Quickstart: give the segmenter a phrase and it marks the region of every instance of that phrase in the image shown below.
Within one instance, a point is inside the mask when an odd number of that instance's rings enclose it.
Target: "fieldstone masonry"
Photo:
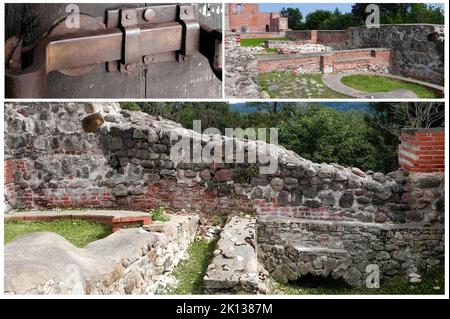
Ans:
[[[232,34],[230,35],[225,35],[227,51],[225,58],[225,76],[226,80],[225,93],[228,98],[267,98],[267,96],[263,96],[259,88],[258,71],[257,61],[249,50],[243,47],[234,44],[236,41],[236,36]]]
[[[199,220],[198,216],[178,216],[172,215],[170,221],[166,222],[156,231],[151,228],[147,231],[141,228],[122,229],[103,239],[90,243],[84,248],[77,248],[62,237],[54,233],[43,232],[27,234],[18,238],[5,246],[5,293],[12,294],[153,294],[160,289],[164,289],[168,274],[184,255],[189,244],[195,236]]]
[[[175,208],[192,208],[207,212],[257,211],[257,233],[256,242],[258,258],[272,275],[282,280],[292,280],[305,273],[339,276],[354,286],[361,284],[365,278],[364,266],[376,262],[383,278],[399,273],[409,273],[438,266],[443,261],[444,175],[441,171],[426,173],[410,173],[402,169],[386,174],[370,171],[364,172],[355,167],[344,167],[335,163],[314,163],[280,146],[270,145],[268,153],[278,159],[278,168],[274,174],[259,175],[261,163],[223,164],[217,162],[201,163],[174,163],[169,155],[174,142],[169,139],[172,133],[206,142],[205,137],[183,128],[179,124],[143,113],[121,110],[117,103],[6,103],[5,109],[5,192],[7,205],[14,208],[88,207],[145,210],[165,205]],[[232,140],[248,152],[258,143]],[[216,145],[222,145],[231,138],[216,135],[213,139]]]

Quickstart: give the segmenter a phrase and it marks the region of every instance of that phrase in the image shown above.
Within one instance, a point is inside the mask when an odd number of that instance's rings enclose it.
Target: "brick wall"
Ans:
[[[294,30],[290,31],[287,31],[285,36],[293,40],[308,41],[312,40],[311,39],[311,31],[307,30]]]
[[[281,32],[251,32],[241,33],[240,36],[242,39],[253,38],[281,38],[285,37],[285,32],[283,31]]]
[[[330,46],[334,49],[339,49],[345,46],[345,42],[346,43],[348,38],[347,31],[345,30],[320,30],[315,32],[317,32],[316,41],[316,43],[322,44]]]
[[[401,143],[399,147],[399,156],[398,154],[399,165],[404,169],[410,172],[421,172],[425,173],[438,172],[444,172],[445,166],[445,153],[444,130],[443,128],[433,128],[429,129],[403,129],[400,137]]]
[[[281,17],[278,12],[270,13],[259,13],[259,4],[253,4],[249,3],[245,4],[240,4],[232,3],[228,4],[227,19],[229,25],[229,29],[233,32],[276,32],[288,29],[288,23],[287,18]]]
[[[305,72],[321,72],[328,73],[334,70],[340,70],[355,69],[369,65],[379,68],[384,67],[389,67],[391,58],[389,49],[363,49],[359,50],[336,51],[325,53],[294,55],[280,55],[264,57],[258,59],[258,64],[259,72],[284,71],[296,70],[301,69]]]
[[[229,26],[232,31],[239,32],[266,32],[266,26],[270,26],[270,13],[259,13],[259,4],[237,4],[233,3],[228,5],[230,6],[229,13]]]
[[[264,60],[258,60],[258,68],[260,73],[285,70],[283,71],[296,70],[302,68],[306,72],[320,72],[320,62],[321,58],[319,54],[315,56],[311,56],[303,57],[298,56],[294,57],[290,57],[286,56],[284,59]]]

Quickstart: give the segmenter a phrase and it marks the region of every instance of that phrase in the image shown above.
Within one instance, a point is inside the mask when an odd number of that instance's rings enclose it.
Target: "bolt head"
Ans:
[[[129,20],[133,17],[132,16],[130,13],[127,13],[125,16],[126,19]]]
[[[126,63],[125,68],[127,71],[131,71],[134,70],[134,65],[132,64],[127,64]]]
[[[184,13],[187,15],[191,14],[190,13],[190,12],[189,8],[185,8],[187,9],[184,9]]]
[[[153,9],[149,8],[144,11],[144,18],[146,21],[150,21],[155,17],[155,13]]]

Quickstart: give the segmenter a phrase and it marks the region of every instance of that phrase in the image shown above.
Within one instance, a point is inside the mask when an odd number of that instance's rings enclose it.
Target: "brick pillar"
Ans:
[[[4,162],[4,184],[10,184],[14,182],[14,160],[12,159],[5,159]]]
[[[327,54],[321,55],[320,60],[320,71],[325,74],[333,72],[334,58],[334,54],[332,53]]]
[[[317,43],[317,30],[311,30],[310,33],[310,41],[313,43]]]
[[[400,167],[409,172],[421,172],[425,173],[438,172],[444,172],[445,166],[445,157],[444,128],[420,128],[418,129],[402,129],[400,139],[401,143],[399,147],[398,158]]]

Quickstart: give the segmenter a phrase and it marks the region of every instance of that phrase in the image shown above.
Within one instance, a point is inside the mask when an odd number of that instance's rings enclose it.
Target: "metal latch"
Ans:
[[[131,75],[143,67],[150,67],[152,63],[157,63],[176,59],[181,63],[195,54],[200,53],[207,57],[213,71],[221,81],[222,75],[222,31],[213,30],[195,20],[194,5],[181,4],[183,5],[166,5],[136,8],[126,8],[106,11],[106,23],[87,15],[80,15],[80,28],[72,29],[67,27],[64,19],[53,27],[45,38],[38,41],[31,50],[25,50],[21,39],[14,37],[7,40],[5,46],[5,90],[7,98],[46,97],[46,75],[55,70],[69,76],[79,76],[91,71],[106,62],[107,72],[120,72]],[[25,55],[31,53],[32,63],[24,68]]]

